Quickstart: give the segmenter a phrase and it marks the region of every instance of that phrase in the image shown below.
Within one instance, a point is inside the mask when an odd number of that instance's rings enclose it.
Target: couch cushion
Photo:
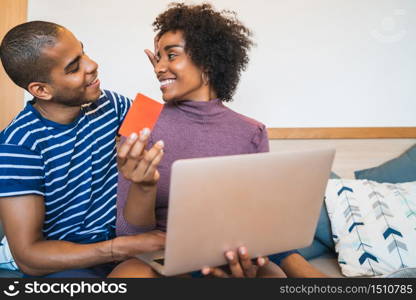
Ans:
[[[19,278],[23,277],[23,274],[21,272],[17,271],[13,271],[0,269],[0,278]]]
[[[405,182],[416,181],[416,145],[414,145],[404,153],[400,156],[396,158],[386,162],[379,166],[372,168],[361,170],[356,171],[355,174],[356,179],[366,179],[375,181],[379,182],[398,183]]]
[[[336,256],[332,254],[325,254],[316,258],[309,260],[310,265],[311,264],[320,271],[325,274],[331,277],[340,278],[346,277],[341,274],[341,271]]]

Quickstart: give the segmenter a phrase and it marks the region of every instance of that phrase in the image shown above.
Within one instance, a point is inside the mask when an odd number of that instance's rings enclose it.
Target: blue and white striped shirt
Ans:
[[[63,240],[81,243],[97,242],[111,238],[114,234],[116,211],[117,179],[116,153],[115,140],[119,126],[131,104],[131,100],[115,93],[104,90],[99,100],[81,109],[81,113],[75,121],[67,125],[59,124],[43,118],[37,110],[29,102],[24,109],[0,135],[0,197],[9,197],[32,194],[43,195],[45,205],[45,217],[43,231],[45,238],[53,240]]]

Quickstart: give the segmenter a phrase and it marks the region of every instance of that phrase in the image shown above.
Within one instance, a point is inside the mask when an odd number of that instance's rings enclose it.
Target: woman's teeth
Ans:
[[[163,87],[173,83],[175,80],[171,79],[166,79],[168,80],[164,80],[160,82],[161,87]]]

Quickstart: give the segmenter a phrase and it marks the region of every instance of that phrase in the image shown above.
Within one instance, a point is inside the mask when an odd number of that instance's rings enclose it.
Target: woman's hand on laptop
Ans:
[[[117,162],[119,171],[122,173],[125,178],[144,187],[147,186],[154,186],[158,182],[160,175],[157,169],[157,167],[163,156],[163,148],[164,146],[163,141],[158,141],[149,151],[145,150],[150,134],[150,130],[146,128],[140,132],[140,135],[133,133],[124,143],[119,146],[117,153],[118,160]]]
[[[268,257],[259,257],[255,259],[255,264],[251,259],[245,246],[238,248],[238,251],[225,251],[225,258],[227,259],[228,263],[229,272],[224,271],[222,268],[214,268],[206,267],[202,269],[202,272],[205,276],[210,275],[214,277],[225,278],[246,278],[244,277],[253,278],[258,277],[260,269],[265,266],[269,263]]]

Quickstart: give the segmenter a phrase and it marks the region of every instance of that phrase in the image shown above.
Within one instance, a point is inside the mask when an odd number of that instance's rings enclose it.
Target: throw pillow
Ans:
[[[364,180],[332,179],[328,182],[325,200],[329,216],[338,259],[342,273],[346,276],[376,276],[388,274],[400,269],[410,267],[416,267],[416,258],[414,254],[416,250],[416,182],[403,183],[399,184],[378,183],[374,181]]]
[[[375,181],[379,182],[398,183],[405,182],[416,181],[416,145],[414,145],[404,153],[400,156],[396,158],[386,162],[379,166],[372,168],[356,171],[355,174],[356,179],[366,179]]]
[[[332,239],[332,235],[330,223],[325,203],[323,203],[318,221],[316,230],[312,244],[309,246],[298,250],[303,257],[308,260],[318,257],[325,254],[335,254],[335,247],[334,243]],[[340,178],[335,172],[331,172],[330,177],[331,179]]]
[[[13,257],[10,251],[8,243],[6,237],[4,236],[0,243],[0,269],[12,270],[14,271],[19,270],[18,266],[16,265]]]

